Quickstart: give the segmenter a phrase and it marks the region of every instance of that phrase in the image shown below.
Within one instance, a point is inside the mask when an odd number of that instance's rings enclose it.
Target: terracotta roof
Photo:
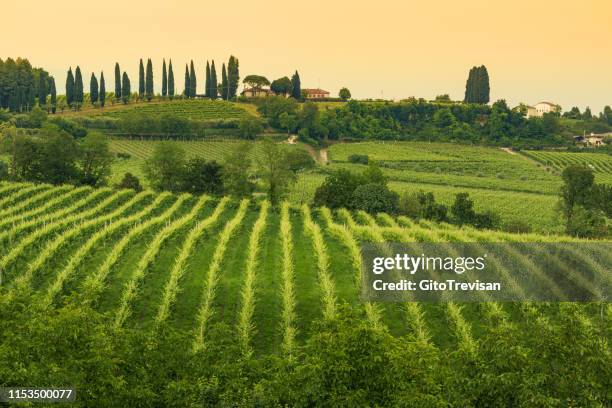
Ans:
[[[540,102],[537,104],[545,104],[555,107],[558,105],[550,102],[542,101],[544,102]]]
[[[304,88],[301,90],[304,91],[310,94],[329,94],[329,92],[318,88],[314,89]]]

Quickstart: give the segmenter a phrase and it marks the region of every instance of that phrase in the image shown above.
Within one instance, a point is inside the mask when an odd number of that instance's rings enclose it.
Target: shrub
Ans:
[[[132,189],[138,192],[142,191],[142,187],[140,182],[138,178],[131,173],[130,172],[126,172],[123,177],[121,181],[117,185],[116,183],[116,188],[121,189]]]
[[[507,221],[503,226],[503,230],[508,232],[515,233],[530,233],[532,230],[531,226],[527,223],[521,220],[510,220],[512,221]]]
[[[317,188],[314,198],[314,204],[317,206],[325,206],[332,209],[343,208],[350,208],[353,193],[358,186],[364,183],[364,179],[361,175],[345,170],[341,169],[330,174],[325,180],[322,185]]]
[[[132,157],[131,154],[122,152],[119,152],[115,155],[120,159],[130,159]]]
[[[251,117],[247,117],[249,118],[242,119],[239,126],[240,134],[243,139],[247,139],[252,140],[259,134],[263,132],[263,124],[259,119]]]
[[[368,165],[369,159],[368,155],[358,154],[353,154],[348,157],[348,161],[352,163]]]
[[[182,191],[197,195],[202,194],[220,194],[223,192],[222,169],[221,165],[214,161],[209,162],[201,158],[192,158],[186,163],[183,175],[183,182]]]
[[[0,161],[0,181],[4,181],[9,179],[9,172],[8,165],[6,162]]]
[[[355,190],[351,198],[351,208],[365,211],[369,213],[374,214],[381,212],[390,213],[395,213],[397,210],[399,197],[398,194],[390,190],[386,186],[376,183],[370,183],[359,186]]]
[[[398,212],[407,216],[411,218],[416,219],[420,218],[423,210],[423,207],[416,193],[403,193],[400,198],[398,204]]]

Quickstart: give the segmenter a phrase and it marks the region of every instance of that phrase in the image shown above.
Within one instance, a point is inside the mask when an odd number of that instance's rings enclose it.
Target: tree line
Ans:
[[[51,95],[51,102],[54,103],[57,95],[56,93],[55,80],[48,72],[41,68],[34,68],[27,59],[21,58],[14,60],[8,57],[5,62],[0,58],[0,109],[7,109],[13,112],[21,112],[28,111],[33,108],[36,104],[44,105],[48,95]]]

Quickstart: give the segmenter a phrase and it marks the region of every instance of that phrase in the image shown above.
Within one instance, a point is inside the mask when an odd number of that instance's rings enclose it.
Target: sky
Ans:
[[[511,2],[484,0],[441,0],[428,2],[411,0],[311,0],[307,2],[280,0],[241,0],[212,2],[197,0],[107,0],[99,2],[64,0],[45,2],[38,0],[22,0],[2,5],[2,35],[0,39],[0,59],[26,57],[35,66],[43,67],[55,77],[59,94],[64,92],[66,72],[70,66],[80,65],[87,90],[91,73],[104,71],[108,90],[114,87],[113,65],[118,61],[137,87],[138,59],[153,58],[156,90],[160,90],[162,58],[172,58],[177,89],[182,90],[185,63],[193,58],[198,76],[198,92],[203,92],[205,61],[215,59],[219,80],[221,64],[232,54],[240,60],[240,75],[261,74],[272,80],[299,71],[303,88],[323,88],[335,96],[341,87],[348,87],[355,98],[403,99],[411,96],[432,99],[437,95],[447,93],[454,99],[463,99],[466,78],[470,67],[485,64],[489,71],[492,101],[503,98],[512,106],[522,102],[529,104],[546,101],[560,104],[565,111],[576,105],[597,112],[612,102],[612,0],[515,0]]]

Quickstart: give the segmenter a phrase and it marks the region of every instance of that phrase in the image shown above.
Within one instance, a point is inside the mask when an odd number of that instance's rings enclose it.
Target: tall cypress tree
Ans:
[[[66,85],[66,101],[68,106],[72,107],[74,100],[74,92],[75,82],[71,67],[69,70],[67,74]]]
[[[128,76],[126,72],[123,72],[122,79],[122,102],[125,104],[129,103],[131,96],[131,84]]]
[[[115,100],[118,100],[117,101],[121,98],[122,94],[121,81],[121,75],[120,68],[118,63],[116,63],[115,66]]]
[[[194,67],[193,60],[191,60],[190,71],[190,96],[191,98],[195,98],[197,94],[197,86],[196,73]]]
[[[184,89],[184,96],[187,98],[191,97],[190,96],[191,87],[190,84],[190,77],[188,65],[186,63],[185,72],[185,77],[184,84],[185,82]]]
[[[292,87],[292,89],[291,96],[296,99],[301,99],[301,81],[297,69],[291,79]]]
[[[82,76],[81,71],[79,66],[77,66],[75,72],[74,96],[74,101],[76,104],[78,109],[82,105],[84,98],[84,93]]]
[[[483,64],[479,69],[480,70],[479,81],[479,103],[485,104],[489,103],[490,99],[490,90],[489,77],[487,69]]]
[[[228,98],[228,80],[227,76],[225,63],[223,63],[222,66],[222,73],[221,92],[221,96],[223,100],[227,100]]]
[[[96,77],[94,73],[91,74],[90,83],[90,100],[92,105],[95,105],[98,101],[98,82]]]
[[[210,97],[213,99],[217,99],[218,95],[218,87],[216,69],[214,60],[212,60],[211,69],[211,86]]]
[[[483,65],[479,67],[474,66],[470,69],[466,85],[464,102],[469,103],[487,104],[490,99],[490,90],[488,73],[486,67]]]
[[[51,110],[54,115],[56,113],[57,97],[55,81],[53,77],[49,77],[49,81],[50,99]]]
[[[38,95],[38,102],[40,106],[44,106],[46,103],[46,98],[48,91],[48,77],[44,72],[40,72],[39,74]]]
[[[106,92],[104,75],[102,71],[101,73],[100,80],[99,94],[99,98],[100,106],[104,108],[105,102]]]
[[[237,93],[238,85],[240,77],[239,76],[239,63],[238,59],[233,56],[230,56],[228,64],[228,99],[236,97]]]
[[[173,71],[172,62],[170,59],[169,63],[168,78],[168,94],[171,100],[172,99],[174,98],[175,92],[174,76]]]
[[[164,99],[167,95],[167,91],[168,85],[167,80],[167,71],[166,66],[165,59],[163,59],[162,76],[162,97],[164,97]]]
[[[149,58],[147,62],[146,73],[146,86],[145,88],[147,101],[151,101],[153,97],[154,88],[153,79],[153,73],[152,62],[150,58]]]
[[[143,61],[144,60],[140,59],[139,70],[139,86],[138,91],[139,99],[143,99],[145,91],[145,73],[144,68]]]
[[[211,74],[209,62],[207,61],[206,65],[206,69],[205,88],[205,96],[210,98],[211,94]]]

